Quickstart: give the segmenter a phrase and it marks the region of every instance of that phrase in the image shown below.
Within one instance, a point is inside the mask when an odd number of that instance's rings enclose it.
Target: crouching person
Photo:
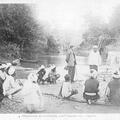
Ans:
[[[43,100],[42,91],[41,93],[40,87],[37,82],[38,77],[37,76],[35,73],[30,73],[28,76],[28,78],[25,82],[23,86],[23,88],[21,92],[22,96],[23,94],[24,101],[23,99],[24,103],[24,106],[26,110],[26,112],[38,112],[43,111],[43,104],[44,106]]]
[[[106,91],[106,95],[109,103],[113,104],[114,105],[120,105],[120,76],[119,71],[115,71],[113,75],[112,79],[108,84]]]
[[[51,68],[51,70],[49,74],[48,75],[47,82],[50,82],[51,85],[52,83],[55,84],[57,80],[60,76],[60,75],[56,73],[56,66],[54,64]]]
[[[90,104],[94,101],[94,102],[98,100],[96,99],[99,99],[99,93],[98,95],[99,89],[98,91],[99,83],[97,79],[97,71],[95,70],[91,70],[91,74],[89,79],[85,81],[85,87],[83,95],[84,99],[86,99],[87,103]]]
[[[40,86],[40,83],[44,84],[45,80],[44,78],[43,78],[46,73],[45,66],[43,65],[42,64],[37,73],[38,77],[38,80],[37,81]]]
[[[12,66],[10,67],[6,70],[6,78],[3,84],[3,92],[4,96],[8,96],[9,99],[12,99],[12,95],[17,91],[21,89],[20,87],[19,89],[19,85],[17,85],[14,78],[15,76],[15,68]]]
[[[65,82],[63,82],[63,83],[60,90],[59,95],[60,96],[64,98],[69,98],[73,95],[78,94],[78,91],[76,89],[72,89],[71,83],[71,79],[69,75],[67,73],[64,78],[65,78]]]

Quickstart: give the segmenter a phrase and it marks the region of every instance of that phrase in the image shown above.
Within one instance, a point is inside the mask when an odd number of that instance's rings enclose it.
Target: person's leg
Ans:
[[[76,94],[78,94],[78,90],[72,90],[70,95],[67,97],[65,98],[70,98],[72,96]]]
[[[75,67],[74,65],[71,69],[71,82],[74,82],[75,71]]]
[[[62,87],[61,85],[60,91],[58,96],[62,97]]]
[[[70,79],[72,79],[72,67],[70,65],[68,68],[68,74],[70,75]]]

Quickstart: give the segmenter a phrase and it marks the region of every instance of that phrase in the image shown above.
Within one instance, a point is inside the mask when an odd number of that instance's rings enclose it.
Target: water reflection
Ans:
[[[65,64],[65,56],[63,55],[59,55],[57,56],[43,56],[39,57],[39,62],[37,63],[29,63],[25,62],[27,63],[23,62],[20,64],[24,67],[29,67],[36,68],[40,66],[41,64],[45,65],[54,64],[57,66],[64,66]],[[76,59],[77,59],[77,63],[78,65],[82,65],[87,64],[87,57],[85,57],[77,56]]]

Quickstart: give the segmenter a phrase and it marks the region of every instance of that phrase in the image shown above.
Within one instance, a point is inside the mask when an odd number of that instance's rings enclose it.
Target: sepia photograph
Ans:
[[[81,114],[106,114],[120,113],[120,0],[38,0],[17,2],[8,0],[7,2],[0,2],[0,114],[37,114],[41,115],[60,114],[72,114],[76,115]]]

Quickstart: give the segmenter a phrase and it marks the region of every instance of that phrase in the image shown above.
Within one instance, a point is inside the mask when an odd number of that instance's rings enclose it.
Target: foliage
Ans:
[[[119,40],[120,36],[120,6],[117,6],[114,11],[111,18],[110,19],[110,20],[108,24],[103,22],[99,16],[99,18],[97,17],[90,16],[87,18],[88,28],[86,32],[85,30],[85,32],[82,37],[83,37],[83,41],[80,46],[81,48],[88,47],[88,48],[92,45],[94,44],[104,46],[116,43],[117,42],[119,42],[120,38]]]
[[[43,29],[43,26],[34,19],[30,7],[24,4],[1,4],[0,7],[0,42],[1,42],[0,46],[4,46],[2,47],[9,51],[9,56],[18,57],[16,58],[22,57],[33,58],[32,55],[36,53],[35,52],[45,53],[44,50],[47,45],[48,51],[55,48],[55,43],[54,38],[50,39],[52,38],[47,37]],[[5,52],[2,52],[8,54],[3,50]],[[55,51],[57,49],[56,47]],[[7,54],[6,56],[8,56]],[[49,42],[46,42],[47,41]]]

